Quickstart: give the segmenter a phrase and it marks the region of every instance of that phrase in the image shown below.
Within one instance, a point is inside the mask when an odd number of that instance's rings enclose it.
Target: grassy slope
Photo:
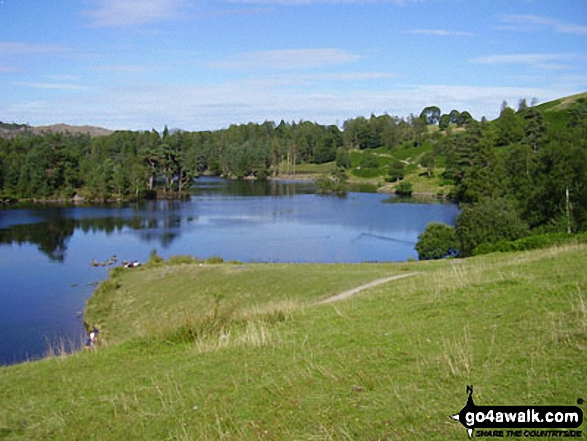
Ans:
[[[581,93],[538,105],[536,108],[543,113],[545,121],[550,127],[550,130],[562,132],[568,129],[568,124],[570,120],[572,111],[584,104],[587,97],[587,93]]]
[[[414,194],[425,194],[434,196],[439,195],[447,195],[452,187],[452,185],[446,185],[441,176],[444,169],[439,167],[435,168],[433,176],[429,177],[424,174],[426,170],[417,165],[421,156],[434,148],[431,144],[427,143],[422,146],[418,147],[403,148],[398,150],[390,151],[384,148],[373,149],[372,152],[379,163],[380,167],[376,169],[371,169],[361,170],[357,168],[360,164],[364,151],[351,151],[351,170],[350,174],[353,181],[368,180],[380,187],[380,191],[393,192],[400,181],[393,183],[387,183],[383,180],[388,174],[388,165],[395,160],[402,160],[406,165],[404,172],[405,175],[404,180],[412,183]]]
[[[447,418],[465,405],[465,385],[474,383],[476,404],[550,404],[571,405],[586,395],[584,354],[587,347],[587,246],[575,245],[523,253],[489,255],[463,260],[386,265],[259,265],[203,267],[160,267],[150,270],[122,272],[110,311],[96,311],[111,342],[107,348],[0,369],[0,436],[9,439],[323,439],[467,439],[463,427]],[[118,322],[132,316],[142,317],[140,322],[161,320],[176,306],[195,313],[210,310],[209,296],[215,290],[226,295],[219,305],[237,302],[236,310],[248,314],[218,312],[216,318],[229,316],[226,321],[195,338],[173,339],[146,336],[115,345]],[[315,300],[373,278],[409,270],[420,274],[365,291],[348,300],[323,306],[309,306]],[[183,325],[179,318],[166,320],[170,329]],[[157,300],[158,290],[164,306],[142,308]],[[188,289],[193,295],[175,292]]]
[[[417,165],[422,155],[433,148],[431,144],[425,142],[421,147],[400,148],[392,151],[382,147],[370,150],[374,155],[379,164],[379,168],[365,169],[359,168],[364,151],[355,150],[351,152],[351,169],[349,174],[353,182],[365,181],[380,186],[382,191],[394,192],[396,186],[400,183],[385,184],[384,179],[388,174],[388,165],[395,160],[403,160],[407,166],[405,170],[405,180],[412,183],[414,194],[447,195],[450,191],[453,185],[447,185],[441,177],[443,167],[437,167],[432,178],[423,175],[424,169]],[[563,131],[567,129],[571,111],[581,105],[587,98],[587,93],[583,93],[566,97],[536,106],[537,109],[544,113],[545,121],[552,129]],[[320,168],[310,167],[306,173],[326,173],[330,170],[324,164]],[[428,132],[438,132],[438,126],[428,126]],[[455,132],[466,130],[455,126],[451,129]],[[329,163],[329,167],[333,167],[333,163]],[[304,171],[304,165],[299,169]]]

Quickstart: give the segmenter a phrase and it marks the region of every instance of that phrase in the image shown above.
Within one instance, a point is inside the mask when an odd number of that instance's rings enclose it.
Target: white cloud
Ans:
[[[78,91],[87,89],[87,87],[76,84],[66,83],[49,83],[27,82],[14,82],[13,85],[34,88],[38,89],[59,90],[71,90]]]
[[[576,59],[578,55],[565,53],[561,53],[557,54],[500,54],[483,56],[469,60],[474,63],[485,64],[513,64],[524,65],[544,69],[567,69],[572,67],[567,63],[563,63]]]
[[[93,69],[98,71],[120,73],[135,73],[150,72],[156,68],[152,66],[139,65],[121,64],[119,65],[105,65],[95,66]]]
[[[409,31],[410,34],[419,35],[443,36],[472,36],[473,33],[461,31],[453,31],[441,29],[413,29]]]
[[[86,14],[90,17],[92,21],[90,25],[94,27],[120,27],[146,24],[164,20],[180,18],[180,13],[182,8],[187,5],[187,0],[93,0],[97,7],[91,10],[87,10]]]
[[[164,86],[155,84],[133,88],[113,87],[104,88],[97,93],[84,91],[74,92],[67,97],[47,98],[43,102],[21,103],[0,107],[0,114],[15,121],[27,121],[34,125],[62,122],[72,124],[89,124],[115,129],[147,130],[165,125],[191,130],[217,129],[239,123],[304,119],[330,125],[353,117],[386,113],[399,116],[407,116],[411,113],[418,114],[425,106],[438,105],[445,113],[452,109],[467,110],[476,118],[486,116],[491,119],[498,117],[501,101],[516,102],[523,97],[535,97],[541,102],[579,92],[572,89],[548,87],[486,87],[431,85],[418,85],[389,88],[362,88],[360,84],[352,88],[336,89],[302,90],[295,85],[275,84],[271,82],[240,80],[206,86],[188,85]]]
[[[328,48],[320,48],[318,49],[296,49],[246,52],[235,56],[231,59],[224,61],[216,61],[208,63],[208,67],[224,69],[289,69],[312,68],[328,65],[342,64],[351,63],[359,60],[361,56],[340,49]]]
[[[273,75],[262,78],[249,78],[238,81],[245,87],[261,87],[265,88],[269,87],[288,86],[307,86],[318,85],[323,88],[326,82],[326,85],[334,88],[342,82],[357,82],[382,80],[386,80],[398,78],[399,74],[380,72],[335,72],[331,73],[313,73],[293,74],[289,73],[280,75]]]
[[[535,15],[504,15],[500,17],[501,22],[513,25],[505,27],[506,30],[515,31],[532,31],[547,28],[559,33],[566,34],[587,35],[587,26],[571,23],[567,23],[551,18]]]

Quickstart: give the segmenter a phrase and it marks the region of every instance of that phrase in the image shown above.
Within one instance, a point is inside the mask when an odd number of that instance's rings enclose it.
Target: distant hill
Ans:
[[[43,126],[30,126],[26,124],[4,123],[0,121],[0,137],[11,137],[18,134],[27,133],[37,134],[48,133],[60,133],[83,134],[88,134],[93,137],[106,136],[114,132],[104,128],[91,126],[87,125],[79,126],[64,124],[58,124]]]

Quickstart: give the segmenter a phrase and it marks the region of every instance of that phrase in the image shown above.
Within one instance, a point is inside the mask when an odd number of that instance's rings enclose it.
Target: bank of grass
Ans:
[[[89,312],[102,321],[109,346],[93,351],[0,369],[0,436],[6,439],[218,439],[323,440],[394,439],[466,440],[465,428],[447,417],[465,406],[465,385],[474,384],[476,405],[570,404],[587,395],[585,353],[587,346],[587,245],[568,245],[529,252],[491,254],[468,259],[386,265],[270,265],[166,266],[118,272],[110,305],[106,310]],[[407,271],[419,274],[367,290],[341,302],[312,307],[314,301],[373,279]],[[145,335],[126,323],[137,317],[140,323],[166,321],[167,330],[161,334]],[[171,313],[178,303],[194,321],[190,323]],[[125,338],[113,334],[119,329],[126,329]]]
[[[310,264],[219,264],[197,263],[189,264],[173,262],[190,262],[186,259],[170,258],[171,262],[126,270],[121,268],[113,271],[109,280],[102,284],[89,302],[85,317],[86,322],[101,329],[102,338],[110,344],[117,343],[141,336],[161,335],[174,330],[177,326],[217,314],[227,316],[236,321],[250,316],[252,312],[279,309],[298,309],[326,297],[382,277],[397,274],[408,270],[409,265],[375,264],[356,265]]]

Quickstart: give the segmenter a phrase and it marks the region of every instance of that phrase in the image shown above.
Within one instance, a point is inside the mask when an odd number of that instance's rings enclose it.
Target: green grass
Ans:
[[[213,314],[215,310],[230,314],[234,318],[246,317],[257,310],[299,307],[380,277],[395,274],[405,267],[388,264],[348,265],[316,264],[273,264],[234,264],[210,265],[197,263],[192,265],[181,264],[175,265],[164,264],[151,267],[142,267],[129,270],[118,269],[113,272],[109,281],[102,284],[90,301],[86,313],[86,321],[99,327],[105,340],[109,343],[118,343],[137,337],[163,334],[196,317]]]
[[[161,265],[150,269],[119,271],[110,286],[109,308],[91,305],[87,313],[102,324],[108,344],[91,351],[0,369],[0,437],[6,439],[62,439],[309,440],[403,439],[414,440],[466,440],[465,428],[447,418],[465,405],[465,385],[474,384],[477,405],[572,405],[585,395],[587,332],[587,245],[569,245],[530,252],[492,254],[468,259],[397,264],[321,265]],[[406,271],[419,274],[367,290],[345,301],[313,307],[316,300],[376,278]],[[169,332],[187,328],[181,311],[201,322],[189,326],[206,331],[171,340]],[[167,332],[145,335],[132,322],[164,323]],[[124,336],[115,335],[125,328]]]
[[[336,169],[336,165],[335,162],[328,162],[320,164],[307,163],[301,164],[297,164],[295,168],[295,173],[300,175],[309,174],[309,175],[316,174],[326,174],[330,173],[334,169]],[[280,174],[287,174],[287,164],[285,161],[280,164],[279,170]]]
[[[567,130],[571,115],[571,111],[584,104],[587,97],[587,93],[581,93],[538,105],[535,107],[542,112],[543,112],[546,123],[550,126],[551,131],[559,131],[563,132]]]
[[[351,169],[350,173],[354,180],[368,180],[379,185],[385,184],[383,179],[388,176],[388,168],[389,164],[397,160],[403,161],[406,165],[404,169],[404,180],[409,181],[413,186],[414,193],[419,194],[424,194],[446,196],[450,191],[451,186],[445,186],[441,177],[444,168],[435,168],[433,177],[423,176],[425,169],[419,167],[418,163],[422,155],[434,148],[430,143],[426,143],[417,147],[404,147],[391,151],[383,147],[371,150],[379,164],[379,168],[359,168],[364,151],[351,151]],[[386,189],[392,192],[399,182],[383,185]]]

